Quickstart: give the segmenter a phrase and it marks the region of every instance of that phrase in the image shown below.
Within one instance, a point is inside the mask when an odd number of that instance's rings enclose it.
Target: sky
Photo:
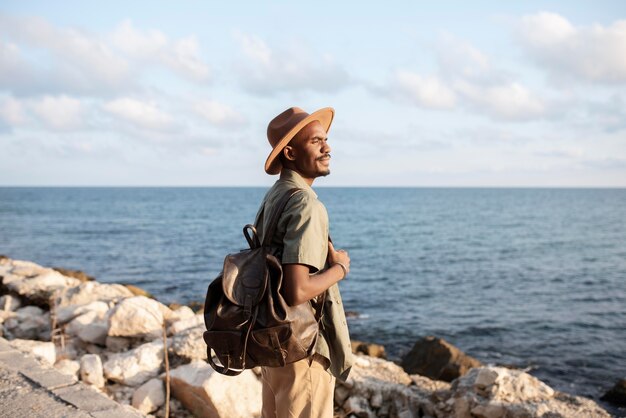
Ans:
[[[267,122],[292,105],[310,112],[329,105],[337,111],[328,136],[332,149],[331,176],[316,180],[315,186],[574,187],[626,187],[626,1],[477,1],[295,2],[189,1],[175,2],[4,1],[0,3],[0,186],[269,186],[277,179],[262,170],[271,149],[266,136]]]

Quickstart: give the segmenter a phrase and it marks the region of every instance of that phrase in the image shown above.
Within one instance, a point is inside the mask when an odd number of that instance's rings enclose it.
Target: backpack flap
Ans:
[[[258,305],[266,289],[269,275],[266,264],[266,257],[258,252],[264,252],[265,248],[260,247],[254,249],[244,250],[238,253],[230,254],[225,258],[224,263],[222,285],[225,296],[235,305],[246,307],[249,309],[253,306]]]

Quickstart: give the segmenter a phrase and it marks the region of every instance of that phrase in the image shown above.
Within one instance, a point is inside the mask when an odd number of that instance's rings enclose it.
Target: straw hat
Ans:
[[[322,108],[310,114],[297,107],[291,107],[277,116],[269,123],[267,131],[267,136],[272,149],[265,163],[265,171],[269,174],[279,174],[282,167],[281,160],[277,158],[284,148],[299,131],[308,124],[313,121],[319,121],[326,132],[328,132],[334,116],[334,109],[330,107]]]

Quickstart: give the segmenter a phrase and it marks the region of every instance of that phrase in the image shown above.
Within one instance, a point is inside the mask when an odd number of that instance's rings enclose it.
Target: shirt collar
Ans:
[[[317,195],[313,190],[311,186],[304,180],[300,174],[293,170],[285,168],[283,168],[280,175],[280,180],[294,183],[296,187],[310,190],[314,195],[316,199]]]

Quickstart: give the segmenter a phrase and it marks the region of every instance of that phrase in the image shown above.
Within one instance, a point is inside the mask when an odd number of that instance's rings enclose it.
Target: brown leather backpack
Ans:
[[[294,306],[288,306],[281,293],[283,275],[281,261],[275,254],[281,249],[271,248],[270,244],[280,217],[288,200],[302,189],[290,189],[274,207],[261,244],[254,225],[245,225],[243,232],[250,248],[226,256],[222,272],[209,285],[205,301],[204,318],[207,330],[203,335],[207,348],[208,361],[217,372],[232,376],[240,374],[243,370],[259,366],[280,367],[310,356],[317,340],[324,296],[316,308],[309,302]],[[212,358],[212,350],[221,366]]]

